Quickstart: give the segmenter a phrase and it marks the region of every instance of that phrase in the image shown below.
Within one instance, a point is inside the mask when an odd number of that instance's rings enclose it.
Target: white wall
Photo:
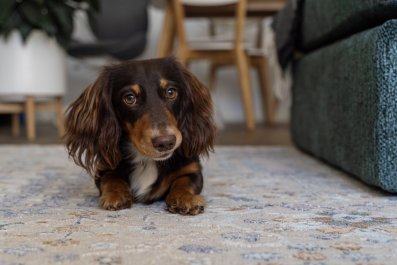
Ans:
[[[237,70],[233,67],[228,67],[219,71],[217,85],[215,89],[214,100],[217,110],[217,116],[222,118],[225,123],[244,123],[244,117],[241,103]],[[68,58],[68,70],[69,90],[66,96],[66,102],[69,102],[78,96],[85,87],[89,83],[95,78],[100,65],[107,62],[103,59],[89,60],[80,60]],[[149,58],[156,57],[156,51],[160,33],[162,26],[164,14],[162,10],[152,7],[149,10],[150,17],[147,48],[140,58]],[[202,19],[196,19],[187,23],[189,37],[193,38],[207,35],[207,21]],[[257,121],[262,121],[262,110],[261,106],[258,81],[255,73],[251,71],[251,76],[255,108],[255,113]],[[191,71],[195,74],[205,83],[207,83],[209,70],[208,68],[209,64],[205,61],[191,63]],[[78,38],[88,40],[92,38],[85,27],[84,17],[79,16],[77,23],[77,30],[75,34]],[[288,108],[283,106],[278,116],[278,120],[285,121],[288,116]],[[247,31],[249,32],[248,37],[252,39],[256,29],[251,25]],[[218,30],[222,31],[227,30],[227,24],[223,23]]]

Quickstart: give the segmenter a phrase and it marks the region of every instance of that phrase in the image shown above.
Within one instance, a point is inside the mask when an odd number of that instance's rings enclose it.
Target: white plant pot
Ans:
[[[29,37],[26,43],[23,43],[20,33],[15,31],[6,39],[0,36],[0,97],[3,98],[8,96],[21,98],[25,96],[60,96],[65,94],[66,86],[66,56],[64,50],[58,44],[54,38],[48,37],[45,33],[38,31],[33,32]]]

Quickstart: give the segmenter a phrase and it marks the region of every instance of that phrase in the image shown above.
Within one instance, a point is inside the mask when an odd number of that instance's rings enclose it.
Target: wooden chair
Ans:
[[[263,116],[265,119],[265,125],[272,126],[276,124],[275,118],[275,114],[278,104],[277,100],[275,99],[270,80],[269,71],[269,67],[267,58],[262,49],[263,31],[262,20],[258,20],[258,32],[256,41],[254,46],[244,46],[249,59],[249,65],[255,69],[258,78],[262,100]],[[209,79],[209,88],[212,89],[215,87],[216,81],[216,75],[218,70],[223,67],[229,65],[226,63],[213,63],[210,68]],[[215,23],[211,20],[210,27],[210,34],[212,37],[216,35]]]
[[[216,64],[232,64],[236,65],[238,70],[243,104],[245,115],[246,126],[248,130],[254,130],[255,126],[254,107],[252,97],[248,58],[243,43],[244,27],[246,16],[246,0],[180,0],[172,0],[172,7],[174,15],[174,21],[176,28],[177,42],[178,46],[177,51],[177,55],[182,63],[186,64],[191,61],[205,59]],[[191,11],[195,9],[199,9],[199,13],[205,14],[206,10],[213,13],[218,8],[223,8],[233,10],[235,19],[234,39],[230,42],[207,42],[203,41],[193,42],[188,42],[184,23],[186,10]]]
[[[34,141],[36,138],[36,123],[35,119],[36,111],[52,111],[56,113],[57,126],[59,135],[59,137],[62,137],[65,131],[64,125],[63,112],[63,100],[62,96],[57,96],[53,99],[49,101],[41,102],[36,102],[35,97],[33,96],[27,96],[24,102],[14,102],[12,101],[8,102],[4,102],[0,101],[0,113],[12,114],[12,134],[16,136],[20,135],[20,129],[19,114],[25,113],[26,119],[26,127],[27,137],[29,141]]]

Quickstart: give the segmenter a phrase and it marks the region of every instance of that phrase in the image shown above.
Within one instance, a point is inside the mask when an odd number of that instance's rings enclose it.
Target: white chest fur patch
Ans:
[[[130,188],[134,196],[138,201],[144,197],[149,191],[149,187],[157,180],[158,176],[158,172],[156,164],[153,160],[144,158],[138,155],[133,161],[135,166],[135,170],[131,173],[130,178],[130,184],[131,182]]]

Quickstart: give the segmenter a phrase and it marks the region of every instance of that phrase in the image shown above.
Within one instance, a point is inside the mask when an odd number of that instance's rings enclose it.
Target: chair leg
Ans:
[[[63,136],[65,132],[64,118],[63,109],[63,97],[59,96],[60,97],[56,97],[55,102],[55,110],[57,119],[57,123],[58,133],[60,138],[63,137]]]
[[[13,113],[12,116],[12,135],[15,137],[20,135],[20,126],[19,113]]]
[[[256,62],[256,67],[258,76],[261,90],[262,98],[262,103],[265,120],[265,124],[270,126],[275,124],[275,114],[276,104],[275,99],[272,92],[269,76],[269,72],[268,65],[266,58],[262,58]]]
[[[163,25],[163,29],[162,29],[159,43],[157,49],[157,56],[159,57],[163,57],[168,56],[172,54],[174,38],[176,34],[176,30],[174,25],[172,8],[170,4],[167,4]]]
[[[189,67],[189,60],[188,51],[184,48],[186,47],[179,47],[178,50],[179,48],[177,55],[177,57],[180,63],[187,68]]]
[[[185,64],[184,64],[187,69],[190,69],[192,61],[188,59],[186,61],[185,59]]]
[[[243,49],[236,49],[236,61],[238,69],[242,96],[245,115],[246,121],[246,125],[247,129],[251,131],[255,129],[254,105],[253,105],[251,88],[250,75],[249,67],[248,58]]]
[[[25,109],[26,117],[27,137],[29,141],[34,141],[36,137],[35,126],[35,99],[33,96],[29,96],[26,98]]]
[[[219,66],[215,63],[211,63],[209,77],[208,83],[208,87],[210,90],[214,90],[215,89],[216,79],[216,75],[219,68]]]

